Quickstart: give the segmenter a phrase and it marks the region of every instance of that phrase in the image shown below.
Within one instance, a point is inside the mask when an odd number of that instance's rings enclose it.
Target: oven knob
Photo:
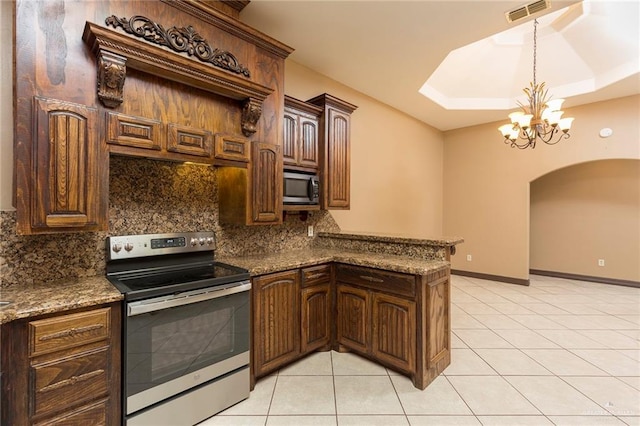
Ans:
[[[207,237],[206,240],[207,245],[212,245],[214,240],[213,237]]]
[[[204,237],[200,238],[199,239],[199,243],[202,247],[204,245],[206,240],[205,239]]]
[[[129,243],[127,243],[124,245],[124,249],[128,252],[132,251],[134,247],[133,244]]]
[[[120,252],[122,249],[122,245],[118,243],[114,243],[112,247],[112,250],[116,253]]]
[[[198,239],[196,238],[191,238],[190,241],[190,245],[195,247],[198,243]]]

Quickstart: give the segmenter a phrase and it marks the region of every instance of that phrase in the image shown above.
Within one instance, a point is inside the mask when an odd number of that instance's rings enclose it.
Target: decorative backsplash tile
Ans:
[[[306,221],[301,221],[298,215],[288,215],[285,222],[278,226],[221,226],[218,221],[218,201],[216,169],[199,165],[164,162],[134,158],[112,156],[110,160],[109,201],[109,232],[78,233],[58,235],[21,236],[16,234],[16,213],[0,210],[0,286],[11,286],[58,280],[68,277],[87,277],[105,274],[105,240],[108,235],[119,235],[153,233],[197,231],[214,231],[217,238],[216,254],[229,256],[269,253],[310,247],[314,238],[307,236],[307,225],[313,225],[317,232],[336,232],[340,229],[327,211],[317,211],[310,214]]]

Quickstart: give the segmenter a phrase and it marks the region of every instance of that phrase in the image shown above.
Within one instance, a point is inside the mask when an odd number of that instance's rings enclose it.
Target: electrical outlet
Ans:
[[[605,260],[603,259],[598,259],[598,266],[603,267],[605,266]]]
[[[314,229],[313,225],[309,225],[308,228],[308,233],[307,233],[309,237],[313,237],[314,235]]]
[[[472,256],[473,255],[469,254],[466,256],[466,260],[468,261],[472,261]]]

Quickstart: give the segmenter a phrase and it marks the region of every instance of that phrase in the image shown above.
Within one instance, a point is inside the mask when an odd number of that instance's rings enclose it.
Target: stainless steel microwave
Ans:
[[[320,186],[319,179],[317,175],[299,172],[289,171],[283,172],[283,203],[286,205],[319,205]]]

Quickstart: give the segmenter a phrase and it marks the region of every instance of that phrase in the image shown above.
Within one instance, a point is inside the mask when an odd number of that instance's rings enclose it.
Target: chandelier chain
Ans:
[[[537,27],[538,23],[537,19],[534,19],[534,27],[533,48],[533,83],[534,87],[537,84],[536,79],[536,74],[537,52]]]

